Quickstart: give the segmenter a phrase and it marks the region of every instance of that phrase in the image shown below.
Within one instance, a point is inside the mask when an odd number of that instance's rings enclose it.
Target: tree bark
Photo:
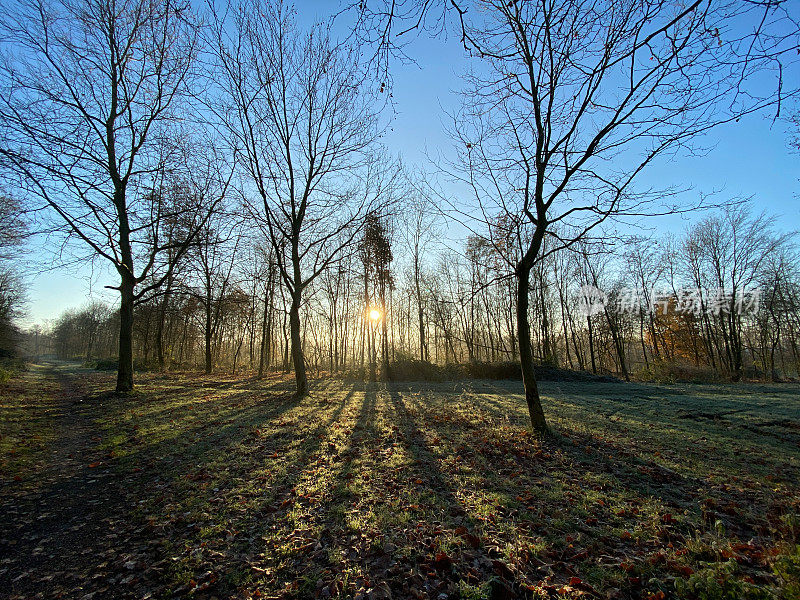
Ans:
[[[268,277],[267,284],[264,295],[263,314],[261,329],[261,339],[259,355],[259,360],[258,377],[263,377],[266,368],[269,367],[269,363],[271,351],[271,343],[273,315],[274,280],[277,276],[277,267],[271,263],[268,265]]]
[[[270,334],[268,332],[268,320],[270,315],[269,296],[269,291],[265,293],[261,329],[261,340],[259,356],[259,360],[258,377],[262,377],[264,374],[266,358],[268,351],[268,338]]]
[[[212,327],[212,300],[209,286],[209,292],[206,296],[205,315],[204,342],[205,352],[205,374],[211,374],[213,369],[212,350],[212,338],[213,334]]]
[[[166,364],[163,337],[163,333],[165,326],[167,308],[170,297],[173,277],[170,275],[167,279],[165,292],[159,307],[159,319],[156,332],[156,343],[158,364],[160,372],[164,372]]]
[[[134,281],[132,276],[124,274],[121,279],[120,291],[121,295],[120,314],[119,356],[116,391],[121,393],[130,392],[133,388],[133,356],[132,341],[133,335]]]
[[[588,338],[590,354],[592,373],[596,374],[597,372],[594,347],[593,334],[593,330],[591,316],[587,314],[587,322]]]
[[[130,227],[126,205],[125,190],[113,166],[112,171],[115,175],[115,186],[114,203],[117,210],[119,222],[119,244],[122,262],[117,268],[121,278],[120,285],[120,326],[118,368],[116,389],[117,393],[127,393],[133,389],[133,347],[134,293],[136,282],[134,274],[133,256],[130,238]],[[116,159],[111,134],[109,132],[109,164],[113,165]]]
[[[391,380],[389,360],[388,333],[388,319],[386,297],[386,285],[385,281],[381,281],[381,304],[382,318],[381,323],[382,329],[381,333],[382,353],[382,376],[384,380]]]
[[[300,291],[294,290],[292,296],[292,301],[289,314],[292,358],[295,373],[296,387],[296,396],[301,397],[308,393],[308,382],[306,368],[302,348],[301,332],[299,311],[300,307]]]
[[[533,429],[537,434],[547,434],[549,431],[542,408],[535,375],[528,317],[530,278],[531,267],[521,264],[517,268],[517,295],[516,299],[517,335],[522,375],[528,409]]]
[[[429,357],[425,332],[424,314],[422,300],[422,295],[420,281],[419,250],[418,246],[415,247],[414,266],[414,275],[417,299],[418,307],[418,321],[420,345],[420,359],[423,361],[429,360]]]

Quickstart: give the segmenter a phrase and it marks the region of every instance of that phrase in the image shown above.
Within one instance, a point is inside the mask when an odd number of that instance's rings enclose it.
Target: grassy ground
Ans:
[[[83,373],[68,380],[97,428],[90,441],[99,457],[87,469],[108,474],[107,488],[124,498],[125,513],[113,521],[115,548],[104,569],[80,590],[137,597],[254,598],[512,598],[581,597],[622,598],[798,598],[800,588],[800,385],[673,385],[545,383],[540,387],[555,437],[541,444],[528,433],[520,383],[360,384],[321,380],[303,402],[294,401],[287,380],[256,381],[215,377],[142,375],[137,393],[123,399],[103,392],[112,383],[108,375]],[[30,398],[58,396],[56,380],[35,371],[15,383],[22,392],[2,395],[0,476],[17,504],[35,489],[48,444],[58,444],[58,428]],[[4,569],[12,580],[14,561]]]
[[[61,393],[61,388],[55,378],[44,379],[41,368],[19,373],[0,384],[0,474],[4,479],[22,483],[24,475],[41,470],[47,451],[53,444],[55,436],[54,422],[56,409],[54,402],[41,402],[42,396],[51,398]]]

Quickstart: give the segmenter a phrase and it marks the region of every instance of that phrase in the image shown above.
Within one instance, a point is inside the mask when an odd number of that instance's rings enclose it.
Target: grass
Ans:
[[[9,377],[2,377],[0,383],[0,477],[20,484],[31,480],[44,463],[46,452],[55,441],[54,421],[58,414],[51,404],[40,402],[43,395],[51,396],[61,393],[61,388],[55,377],[43,377],[41,369],[31,371],[24,370],[4,371]]]
[[[101,394],[111,384],[108,374],[83,374],[109,459],[121,476],[132,478],[136,507],[129,517],[158,548],[159,598],[212,593],[218,597],[474,598],[553,597],[666,598],[794,598],[800,584],[800,385],[656,385],[567,382],[542,383],[543,403],[556,435],[542,443],[529,434],[520,383],[494,381],[370,384],[325,380],[314,383],[310,397],[295,401],[289,381],[152,375],[141,375],[137,394],[122,398]],[[41,443],[48,444],[46,419],[24,401],[3,393],[2,462],[4,477],[34,458],[7,454],[31,431],[40,431]]]

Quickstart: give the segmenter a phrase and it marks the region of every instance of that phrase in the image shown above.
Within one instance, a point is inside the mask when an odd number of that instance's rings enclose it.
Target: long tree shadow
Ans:
[[[271,536],[279,545],[277,555],[268,557],[267,562],[289,583],[285,593],[305,597],[313,591],[316,596],[323,586],[333,593],[343,585],[342,573],[352,564],[365,561],[370,554],[360,542],[365,532],[348,531],[347,518],[359,498],[358,492],[350,487],[356,476],[369,477],[359,461],[380,436],[375,426],[376,404],[375,384],[351,383],[345,400],[321,428],[325,435],[320,436],[305,464],[297,470],[292,493],[284,496],[270,516],[271,527],[279,527]],[[267,583],[274,591],[277,579]]]
[[[486,517],[476,514],[465,502],[465,494],[476,490],[465,490],[454,481],[452,473],[446,473],[442,468],[443,461],[451,458],[432,449],[431,443],[449,435],[440,422],[428,423],[438,434],[430,441],[420,425],[419,419],[437,416],[421,411],[422,403],[410,407],[403,394],[411,389],[400,384],[388,383],[387,388],[389,407],[397,420],[400,431],[399,438],[414,462],[405,476],[413,478],[414,484],[422,488],[425,506],[422,515],[428,521],[420,524],[431,533],[434,542],[425,561],[436,573],[436,578],[426,583],[430,592],[451,591],[463,583],[470,585],[480,584],[488,587],[492,597],[527,597],[531,592],[517,580],[517,574],[504,562],[504,551],[494,542],[487,544],[484,538]],[[447,532],[458,540],[456,544],[449,547],[449,553],[443,552],[435,539],[444,537]],[[449,583],[449,587],[438,583],[439,579]],[[458,425],[468,425],[467,421],[459,421]],[[457,385],[451,393],[458,391]]]
[[[393,410],[398,420],[401,433],[400,438],[415,462],[414,471],[423,478],[423,484],[435,497],[435,503],[445,509],[444,516],[449,519],[452,525],[461,525],[470,518],[457,498],[448,480],[439,467],[440,457],[432,451],[397,386],[390,382],[387,386],[388,396]]]
[[[306,517],[310,506],[316,499],[304,491],[303,486],[318,469],[332,430],[336,429],[344,413],[353,403],[356,388],[352,387],[332,401],[324,396],[325,389],[316,389],[298,406],[320,413],[301,430],[297,420],[277,425],[290,430],[268,433],[256,432],[250,446],[243,448],[245,456],[235,462],[241,469],[228,477],[231,486],[214,488],[209,503],[218,497],[217,510],[205,527],[224,527],[226,531],[237,531],[232,539],[210,544],[195,533],[189,540],[190,545],[214,551],[214,566],[220,576],[215,590],[232,593],[255,578],[259,580],[259,585],[278,590],[284,585],[279,579],[296,570],[308,573],[312,566],[307,545],[316,540],[313,525]],[[209,568],[208,555],[189,562],[189,567],[197,574]],[[253,562],[262,565],[254,569]],[[230,465],[231,455],[226,460]]]
[[[312,423],[311,434],[297,444],[296,460],[271,460],[272,456],[297,443],[297,434],[290,430],[297,421],[286,418],[304,402],[315,402],[312,396],[301,401],[293,395],[267,390],[252,391],[245,389],[199,401],[194,393],[207,389],[188,386],[181,389],[191,395],[181,410],[155,409],[146,414],[149,421],[128,416],[144,413],[157,398],[145,394],[127,398],[106,394],[88,395],[74,410],[103,412],[106,416],[115,415],[113,425],[104,437],[116,441],[115,449],[124,454],[99,463],[92,473],[117,501],[111,503],[102,495],[99,500],[115,513],[111,533],[115,538],[127,540],[131,550],[147,548],[145,553],[135,557],[121,548],[122,553],[109,568],[124,571],[121,561],[162,565],[184,542],[189,547],[205,545],[204,538],[224,521],[228,531],[249,525],[253,520],[236,513],[235,504],[240,498],[238,488],[244,482],[261,476],[264,464],[278,464],[270,485],[271,496],[280,501],[280,494],[288,494],[324,438],[324,433],[338,418],[353,394],[352,388],[335,406],[325,407],[329,418]],[[86,474],[81,471],[41,487],[39,494],[47,503],[85,486]],[[174,572],[163,576],[158,567],[149,570],[129,585],[131,594],[174,584]],[[138,431],[139,424],[155,423],[168,429],[150,432],[159,439],[148,439],[148,431]],[[95,556],[108,556],[101,541]],[[238,547],[234,539],[223,544],[222,549]],[[262,518],[266,513],[255,509],[251,517]],[[259,429],[269,425],[266,435]],[[193,562],[189,559],[185,568],[190,569]],[[197,507],[205,507],[205,511],[197,512]],[[87,541],[87,549],[95,546]]]
[[[761,476],[770,475],[763,459],[788,453],[796,454],[799,424],[792,420],[791,390],[785,387],[773,392],[784,402],[766,406],[759,396],[748,396],[735,387],[687,384],[680,386],[637,384],[594,385],[589,387],[581,384],[549,382],[541,386],[547,417],[567,431],[572,426],[579,433],[612,433],[611,437],[627,436],[635,445],[643,439],[648,451],[681,449],[684,454],[694,457],[704,472],[707,455],[698,450],[697,444],[701,444],[707,453],[716,451],[725,456],[728,468],[738,469],[740,476],[749,476],[761,465]],[[480,395],[479,405],[494,416],[523,427],[527,425],[521,396],[518,405],[514,402],[519,392],[512,386],[487,381],[475,382],[472,393]],[[735,458],[743,448],[760,456],[751,456],[751,462]]]
[[[594,502],[595,497],[648,502],[679,517],[655,522],[654,533],[670,539],[700,522],[698,489],[709,487],[703,479],[667,467],[622,445],[623,436],[605,437],[600,432],[568,430],[568,420],[556,419],[557,438],[541,444],[532,438],[509,390],[481,383],[448,386],[416,384],[343,384],[316,381],[309,397],[299,400],[273,384],[206,386],[193,384],[127,400],[90,398],[89,407],[102,400],[104,413],[116,416],[104,438],[118,440],[120,474],[116,480],[126,504],[120,517],[136,529],[144,552],[126,560],[155,566],[133,589],[138,593],[148,584],[157,595],[247,595],[255,589],[301,598],[362,592],[384,581],[395,597],[411,597],[413,588],[432,596],[455,593],[461,583],[484,585],[499,597],[523,597],[530,593],[524,586],[543,577],[536,569],[545,565],[561,584],[582,574],[577,563],[610,554],[623,559],[629,548],[612,529],[642,524],[635,516],[620,517],[587,547],[588,559],[565,544],[554,554],[536,555],[527,548],[541,537],[593,535],[590,519],[602,518],[611,508]],[[749,517],[742,523],[724,513],[718,516],[743,540],[764,524]],[[751,497],[732,488],[725,497],[744,505]],[[580,410],[578,400],[566,398],[565,409]],[[177,396],[171,406],[159,405],[171,395]],[[485,496],[492,501],[479,505],[477,496]]]
[[[694,523],[702,528],[721,521],[727,530],[742,539],[765,534],[770,526],[766,516],[778,498],[758,484],[758,468],[754,463],[762,452],[770,452],[779,455],[789,450],[786,438],[769,439],[760,431],[758,437],[747,436],[735,419],[728,420],[728,414],[742,412],[738,408],[733,410],[726,404],[713,408],[711,420],[697,419],[696,414],[709,409],[695,405],[692,389],[665,390],[672,394],[672,403],[663,400],[664,386],[636,385],[650,394],[631,397],[600,397],[592,403],[577,398],[573,389],[557,399],[560,412],[565,408],[573,411],[569,418],[557,420],[562,436],[558,447],[586,468],[600,474],[611,474],[621,486],[643,497],[652,497],[677,510],[689,510]],[[715,395],[727,397],[732,391],[705,385]],[[586,425],[581,431],[569,428],[580,417]],[[615,423],[607,420],[612,416],[624,423],[624,430],[616,430]],[[746,406],[753,404],[749,398],[742,398],[738,401]],[[669,453],[671,459],[666,461],[659,450]],[[736,485],[739,476],[748,481]],[[702,442],[702,450],[695,446]],[[774,470],[769,476],[775,478]]]
[[[418,398],[392,383],[385,391],[376,385],[352,385],[341,402],[312,397],[289,425],[294,428],[300,418],[313,420],[303,431],[256,433],[248,465],[227,476],[236,485],[220,488],[219,516],[230,520],[227,531],[238,529],[231,540],[217,546],[229,590],[236,589],[251,576],[246,558],[255,559],[261,569],[253,580],[270,591],[305,597],[322,589],[356,591],[374,581],[386,581],[395,596],[406,597],[412,584],[432,595],[452,592],[457,581],[493,585],[499,595],[524,596],[523,584],[540,576],[534,568],[546,560],[563,583],[581,574],[578,553],[561,549],[555,558],[547,554],[507,564],[504,545],[541,528],[564,536],[595,535],[590,520],[605,513],[603,508],[581,509],[597,493],[651,504],[660,512],[650,525],[635,514],[617,518],[614,527],[651,527],[652,533],[670,540],[700,523],[697,491],[705,486],[703,479],[670,469],[592,432],[572,432],[557,419],[560,436],[539,446],[523,435],[525,426],[499,398],[474,400],[492,417],[476,424],[451,410],[453,405],[440,405],[447,414],[437,415],[441,394],[460,402],[459,385],[443,392],[440,385],[432,388],[437,398]],[[453,478],[453,468],[442,469],[448,457],[431,436],[452,434],[461,440],[452,451],[474,457],[473,480],[479,491],[499,500],[491,522],[464,501],[465,484]],[[612,554],[624,558],[629,547],[608,525],[590,547],[593,556]],[[741,526],[734,515],[714,514],[743,540],[763,524],[750,520]],[[273,474],[265,474],[258,458],[293,445]],[[382,516],[406,502],[407,524]],[[264,493],[244,489],[246,480],[260,479]],[[748,495],[731,490],[727,497],[745,504]],[[532,493],[533,510],[524,510],[526,486]],[[497,537],[490,545],[484,541],[487,530]],[[200,573],[206,563],[197,561],[193,570]],[[192,534],[191,542],[195,547],[203,536]],[[685,508],[691,513],[686,519],[680,515]],[[390,538],[402,530],[402,539]],[[484,565],[476,574],[474,564]],[[626,399],[622,406],[634,409]],[[278,414],[269,421],[284,419]],[[679,515],[675,523],[669,514]]]
[[[528,520],[532,527],[546,526],[551,538],[554,529],[565,536],[588,535],[595,538],[596,552],[605,553],[625,552],[626,545],[614,528],[643,528],[666,541],[683,540],[703,531],[713,531],[720,521],[730,537],[744,541],[756,535],[770,536],[770,525],[766,517],[770,494],[744,486],[709,486],[709,481],[683,469],[672,469],[602,435],[570,430],[566,422],[556,419],[557,437],[546,441],[536,452],[528,452],[525,446],[527,423],[521,426],[518,418],[508,419],[509,406],[500,402],[488,407],[491,418],[481,417],[471,430],[460,422],[455,424],[466,436],[456,452],[466,451],[475,461],[481,489],[501,498],[506,517],[510,516],[522,527]],[[472,409],[472,405],[460,406],[464,396],[455,393],[437,409],[445,413],[455,409],[458,415]],[[417,440],[425,437],[413,423],[419,419],[412,414],[403,418],[408,435]],[[605,503],[596,504],[592,497],[607,497],[620,504],[613,509],[620,514],[609,519]],[[605,532],[596,537],[597,519],[609,520],[611,527],[601,528]],[[430,419],[437,415],[423,412],[426,428],[431,429]],[[405,413],[402,400],[394,396],[399,415]],[[479,396],[474,402],[485,410],[484,396]],[[568,565],[562,565],[568,576],[578,575]],[[415,392],[425,391],[428,386],[416,383]],[[431,386],[439,397],[442,393],[437,386]],[[573,507],[564,511],[564,502]]]

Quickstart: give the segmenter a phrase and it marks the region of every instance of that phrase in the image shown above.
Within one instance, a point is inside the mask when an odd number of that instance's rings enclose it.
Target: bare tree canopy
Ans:
[[[0,68],[0,128],[3,140],[0,150],[0,166],[16,188],[50,208],[42,218],[54,218],[66,236],[87,245],[93,255],[109,260],[120,276],[121,314],[118,391],[126,391],[133,387],[131,337],[135,289],[148,275],[158,256],[173,247],[182,255],[203,217],[199,205],[191,207],[196,219],[185,238],[165,244],[160,237],[160,222],[173,216],[173,211],[189,208],[166,205],[162,194],[152,192],[170,171],[186,166],[186,151],[196,151],[179,126],[184,118],[178,108],[191,82],[198,41],[198,27],[187,4],[163,0],[70,0],[64,1],[36,0],[6,3],[2,12],[3,53]],[[213,205],[214,199],[195,197],[198,202]]]
[[[659,190],[659,207],[653,207],[654,194],[635,189],[637,178],[653,161],[669,152],[693,150],[704,131],[772,106],[778,115],[783,102],[798,91],[784,81],[784,67],[800,42],[797,27],[780,3],[694,2],[685,5],[661,1],[599,2],[595,0],[575,0],[568,2],[530,2],[514,1],[464,3],[392,2],[390,7],[362,2],[359,13],[384,23],[376,43],[392,50],[396,37],[427,26],[438,5],[441,16],[433,19],[436,25],[455,12],[463,44],[477,62],[466,77],[463,109],[455,116],[452,130],[459,156],[449,173],[473,191],[473,201],[453,208],[468,221],[477,215],[487,238],[505,254],[518,283],[517,306],[521,358],[532,422],[537,430],[547,430],[534,379],[528,320],[529,276],[534,264],[548,254],[572,246],[610,217],[678,212],[667,191]],[[754,31],[741,25],[758,15]],[[515,251],[509,253],[508,238],[516,239]]]
[[[365,76],[358,48],[336,44],[328,27],[317,25],[305,32],[298,27],[291,8],[282,2],[263,2],[256,0],[233,4],[229,13],[215,15],[212,44],[218,67],[219,101],[210,104],[241,158],[240,162],[247,179],[243,193],[254,216],[258,219],[275,254],[283,283],[291,296],[292,353],[299,395],[307,390],[299,312],[304,290],[353,241],[371,207],[393,181],[392,167],[379,163],[371,153],[380,134],[376,89]]]

